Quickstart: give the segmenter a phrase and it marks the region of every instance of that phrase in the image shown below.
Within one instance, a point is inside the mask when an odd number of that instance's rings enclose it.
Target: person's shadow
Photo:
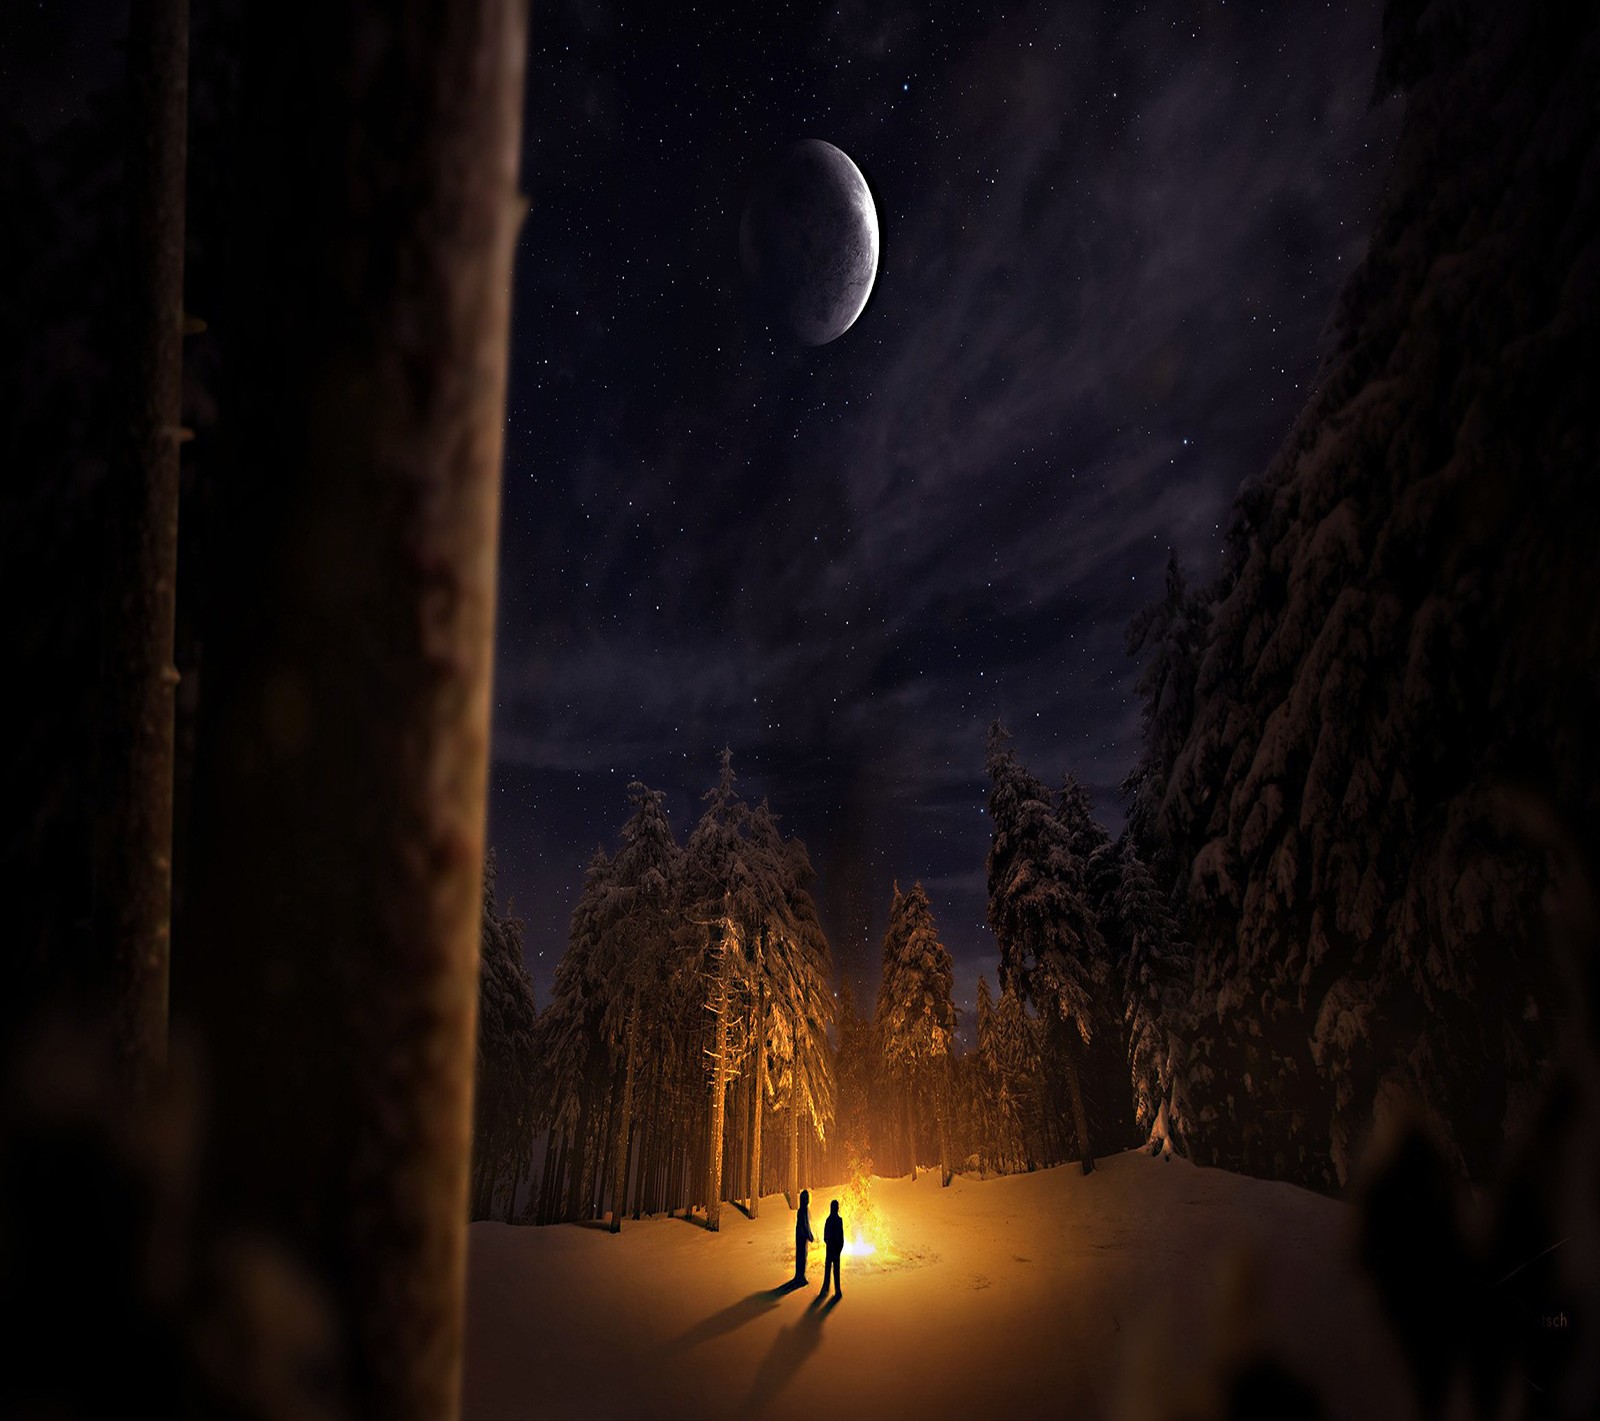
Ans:
[[[840,1300],[837,1296],[830,1298],[824,1303],[819,1295],[796,1323],[782,1329],[762,1363],[741,1413],[750,1416],[761,1415],[781,1393],[820,1345],[823,1323]]]
[[[792,1279],[777,1287],[756,1292],[707,1318],[667,1344],[666,1349],[669,1353],[684,1351],[717,1337],[733,1331],[751,1322],[776,1306],[783,1297],[805,1285],[798,1280]]]

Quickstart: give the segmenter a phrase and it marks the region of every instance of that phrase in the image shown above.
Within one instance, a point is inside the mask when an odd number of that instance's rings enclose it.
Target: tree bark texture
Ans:
[[[724,1134],[727,1087],[727,1076],[729,992],[725,965],[719,963],[713,1008],[715,1018],[710,1106],[709,1137],[707,1144],[708,1167],[706,1193],[707,1229],[713,1232],[720,1231]]]
[[[799,1112],[800,1095],[799,1090],[799,1074],[800,1060],[798,1046],[796,1046],[791,1064],[789,1102],[789,1124],[790,1130],[788,1164],[788,1204],[791,1211],[797,1211],[799,1190],[799,1143],[800,1135]],[[798,1029],[794,1038],[798,1043]]]
[[[107,631],[101,742],[103,810],[96,830],[95,910],[97,938],[109,954],[118,1050],[126,1082],[137,1092],[146,1089],[165,1064],[169,997],[175,690],[178,679],[174,659],[181,417],[188,39],[188,0],[133,0],[129,12],[128,67],[130,98],[128,163],[127,328],[123,375],[127,415],[108,508]]]
[[[765,984],[758,987],[757,998],[753,1071],[753,1101],[751,1109],[751,1155],[749,1201],[749,1217],[758,1218],[761,1189],[763,1135],[762,1131],[766,1084],[766,1058],[765,1041],[766,1021]]]
[[[207,660],[196,774],[194,950],[183,992],[202,1033],[213,1109],[209,1164],[217,1209],[268,1234],[318,1277],[340,1331],[348,1408],[361,1417],[448,1418],[458,1413],[495,579],[513,245],[523,206],[516,189],[527,15],[523,0],[352,0],[290,8],[258,1],[247,15],[240,166],[249,177],[232,232],[230,300],[217,321],[231,371],[221,406],[229,467],[218,483],[218,551],[208,598]]]
[[[949,1061],[942,1061],[937,1068],[936,1082],[940,1155],[941,1159],[941,1187],[949,1187],[953,1177],[950,1146],[949,1121],[951,1094],[949,1086]]]

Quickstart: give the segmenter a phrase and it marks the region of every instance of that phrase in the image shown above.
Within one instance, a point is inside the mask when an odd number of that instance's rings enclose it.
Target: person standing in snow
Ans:
[[[828,1289],[828,1279],[831,1273],[834,1285],[834,1298],[842,1297],[840,1282],[840,1266],[844,1244],[844,1228],[837,1199],[830,1202],[830,1213],[824,1227],[825,1257],[825,1269],[824,1282],[818,1298],[824,1297]]]
[[[807,1252],[808,1246],[814,1239],[809,1218],[809,1191],[801,1190],[795,1225],[796,1267],[794,1281],[798,1284],[806,1284]]]

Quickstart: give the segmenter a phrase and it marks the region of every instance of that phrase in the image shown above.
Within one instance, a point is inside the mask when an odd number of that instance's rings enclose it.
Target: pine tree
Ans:
[[[827,1034],[834,1021],[836,1000],[829,986],[833,974],[831,953],[810,889],[816,875],[804,844],[797,839],[784,841],[782,848],[788,860],[785,881],[792,935],[779,934],[775,941],[778,950],[769,962],[772,986],[769,1046],[776,1069],[768,1076],[774,1099],[786,1101],[789,1129],[787,1188],[791,1210],[798,1206],[800,1122],[806,1120],[816,1141],[823,1143],[835,1117],[834,1061]]]
[[[1058,817],[1052,795],[1017,760],[1008,735],[996,721],[989,733],[987,767],[992,783],[988,806],[993,837],[988,857],[989,923],[1000,945],[1002,982],[1038,1008],[1047,1032],[1060,1048],[1067,1090],[1084,1173],[1093,1171],[1094,1161],[1081,1084],[1082,1049],[1093,1037],[1104,981],[1104,946],[1092,911],[1084,898],[1083,870],[1073,851],[1072,837]]]
[[[1125,839],[1117,856],[1120,872],[1114,903],[1112,934],[1120,970],[1124,1036],[1138,1124],[1148,1143],[1160,1151],[1182,1138],[1185,1120],[1176,1071],[1182,1055],[1180,1017],[1188,1002],[1190,961],[1172,913],[1149,872],[1129,841]]]
[[[1064,773],[1062,783],[1055,796],[1055,814],[1066,831],[1070,850],[1077,862],[1084,867],[1085,890],[1093,897],[1093,889],[1088,868],[1099,857],[1112,847],[1112,838],[1096,817],[1092,800],[1087,789],[1071,771]]]
[[[1538,176],[1593,167],[1594,128],[1558,119],[1592,92],[1593,14],[1581,8],[1504,8],[1492,26],[1404,5],[1386,23],[1381,82],[1411,89],[1391,180],[1366,256],[1342,292],[1317,384],[1268,471],[1239,494],[1194,684],[1194,709],[1165,775],[1139,786],[1133,820],[1153,856],[1171,846],[1181,867],[1196,965],[1189,1073],[1209,1161],[1334,1187],[1349,1177],[1355,1148],[1375,1118],[1404,1098],[1429,1112],[1463,1172],[1482,1179],[1528,1113],[1560,1005],[1543,939],[1543,903],[1555,880],[1543,849],[1523,831],[1529,811],[1571,825],[1600,818],[1599,583],[1594,576],[1593,474],[1597,442],[1589,363],[1597,322],[1585,290],[1597,238],[1597,213],[1575,187]]]
[[[671,971],[677,903],[683,859],[664,812],[664,795],[634,780],[627,789],[634,812],[621,830],[622,844],[606,882],[605,935],[607,999],[604,1027],[610,1050],[622,1058],[623,1081],[619,1108],[615,1113],[610,1146],[612,1215],[611,1232],[619,1232],[626,1201],[630,1140],[634,1123],[634,1085],[646,1015],[664,1000]]]
[[[1163,596],[1136,614],[1126,633],[1127,654],[1146,661],[1135,687],[1143,702],[1141,747],[1137,762],[1121,786],[1128,800],[1126,833],[1144,862],[1151,866],[1164,891],[1171,895],[1181,892],[1182,872],[1163,811],[1164,798],[1173,780],[1173,769],[1193,722],[1196,685],[1207,633],[1207,603],[1203,596],[1192,593],[1175,550],[1169,554]]]
[[[1087,1112],[1101,1140],[1132,1143],[1137,1129],[1129,1088],[1128,1064],[1123,1039],[1123,1015],[1118,966],[1119,958],[1114,942],[1115,908],[1122,868],[1118,847],[1096,816],[1088,789],[1068,770],[1055,796],[1055,812],[1066,833],[1083,898],[1104,945],[1093,961],[1095,1019],[1093,1033],[1084,1046],[1082,1078]]]
[[[711,1018],[712,1038],[709,1055],[709,1097],[710,1119],[707,1140],[705,1198],[708,1230],[720,1230],[727,1089],[734,1075],[732,1023],[738,990],[747,972],[741,928],[748,922],[751,893],[750,866],[745,862],[742,840],[748,809],[737,795],[730,750],[723,750],[718,784],[705,795],[706,808],[687,842],[686,889],[691,932],[691,954],[706,982],[705,1007]],[[694,942],[693,928],[702,929],[703,941]]]
[[[980,1047],[988,1062],[994,1084],[997,1127],[997,1156],[1001,1170],[1032,1169],[1044,1154],[1034,1143],[1042,1136],[1040,1127],[1044,1104],[1039,1087],[1041,1043],[1038,1020],[1029,1016],[1015,984],[1006,984],[994,1009],[988,1034]]]
[[[1000,1168],[998,1101],[999,1088],[998,1069],[993,1050],[994,1010],[992,991],[985,975],[980,973],[977,985],[975,1020],[976,1048],[974,1052],[973,1084],[974,1123],[981,1163],[987,1167]]]
[[[706,1207],[708,1227],[717,1228],[724,1199],[743,1198],[754,1216],[765,1183],[768,1115],[781,1111],[789,1130],[789,1182],[796,1190],[802,1133],[821,1144],[833,1123],[831,955],[809,890],[815,875],[803,843],[783,838],[769,806],[743,803],[726,752],[717,785],[706,795],[706,808],[683,850],[675,843],[660,794],[635,781],[629,788],[630,813],[614,857],[597,848],[574,912],[566,951],[557,968],[551,1004],[539,1018],[540,1122],[549,1130],[537,1213],[541,1222],[609,1213],[613,1232],[627,1211]]]
[[[603,1022],[608,993],[604,975],[605,944],[612,902],[612,861],[602,848],[597,847],[586,869],[584,886],[570,920],[567,948],[556,967],[550,1004],[539,1018],[539,1053],[544,1096],[541,1113],[561,1158],[561,1173],[541,1195],[540,1221],[583,1216],[577,1186],[581,1178],[585,1144],[595,1110],[593,1083],[604,1055]]]
[[[842,978],[836,990],[838,1043],[835,1073],[837,1096],[842,1111],[838,1131],[840,1148],[845,1160],[856,1160],[864,1173],[871,1173],[874,1158],[873,1089],[878,1078],[876,1041],[871,1020],[863,1017],[858,1007],[853,986],[849,978]]]
[[[530,1155],[534,1126],[537,1017],[533,986],[522,957],[522,920],[499,913],[495,896],[496,866],[492,852],[485,862],[475,1086],[471,1217],[490,1218],[496,1191],[509,1174],[511,1198],[506,1205],[509,1218],[518,1181]]]
[[[941,1154],[941,1184],[947,1188],[952,1176],[950,1153],[950,1066],[955,1040],[955,1012],[953,1000],[953,967],[950,955],[939,939],[926,894],[919,881],[908,894],[895,887],[883,949],[883,971],[874,1022],[885,1075],[899,1083],[908,1100],[914,1122],[919,1112],[931,1107],[935,1114]],[[911,1141],[913,1174],[915,1167],[915,1132]]]
[[[705,1006],[712,1018],[710,1129],[707,1144],[707,1223],[714,1232],[720,1227],[727,1092],[742,1066],[753,1073],[754,1104],[746,1133],[754,1156],[767,1080],[766,1064],[770,1031],[767,999],[775,981],[793,1021],[797,1005],[809,1007],[802,941],[815,948],[818,929],[803,922],[797,880],[805,867],[785,845],[765,804],[753,810],[738,796],[730,751],[723,750],[718,784],[706,794],[706,808],[687,846],[686,879],[690,921],[705,928],[706,940],[696,946],[707,985]],[[752,1210],[757,1185],[747,1179]]]

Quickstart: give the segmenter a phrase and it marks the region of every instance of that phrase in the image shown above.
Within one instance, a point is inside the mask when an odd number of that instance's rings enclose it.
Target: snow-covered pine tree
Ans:
[[[926,894],[919,881],[907,894],[895,887],[883,949],[883,972],[875,1016],[876,1033],[884,1074],[900,1083],[909,1104],[912,1123],[912,1164],[914,1172],[916,1142],[928,1111],[934,1114],[941,1155],[941,1180],[947,1188],[952,1178],[950,1151],[950,1063],[955,1041],[952,959],[939,938]]]
[[[990,1030],[981,1047],[989,1063],[995,1090],[996,1134],[996,1158],[1001,1171],[1014,1172],[1049,1161],[1042,1144],[1045,1135],[1042,1117],[1047,1105],[1040,1088],[1041,1034],[1037,1018],[1030,1017],[1015,983],[1005,984],[991,1018]]]
[[[1126,834],[1168,898],[1181,900],[1186,874],[1168,834],[1168,825],[1162,811],[1175,764],[1193,724],[1196,683],[1208,632],[1208,605],[1205,596],[1191,592],[1176,551],[1169,552],[1163,596],[1139,611],[1125,634],[1128,654],[1145,662],[1135,688],[1143,700],[1141,746],[1135,766],[1120,786],[1127,799]]]
[[[747,932],[755,892],[744,843],[749,808],[737,794],[730,749],[723,749],[718,783],[704,797],[706,806],[687,843],[685,872],[690,969],[704,977],[704,1005],[711,1018],[712,1038],[709,1053],[709,1127],[707,1131],[705,1199],[708,1231],[719,1232],[724,1183],[723,1166],[728,1088],[735,1075],[737,1031],[734,1021],[739,993],[748,981]]]
[[[974,1065],[973,1069],[974,1123],[980,1162],[987,1168],[1000,1169],[998,1102],[998,1071],[993,1049],[994,1000],[986,975],[979,974],[976,993]]]
[[[806,939],[816,949],[814,908],[809,925],[803,923],[797,879],[805,867],[785,844],[765,803],[754,810],[739,797],[729,751],[723,750],[718,784],[705,795],[706,808],[689,839],[685,870],[687,922],[691,936],[689,961],[703,975],[705,1004],[712,1020],[707,1186],[708,1228],[719,1228],[721,1197],[742,1180],[753,1210],[752,1164],[759,1164],[760,1105],[766,1093],[766,1067],[773,1029],[767,1000],[772,993],[789,1008],[804,998],[805,956],[796,946]],[[737,1094],[749,1116],[737,1114],[735,1137],[749,1161],[738,1163],[738,1179],[724,1179],[723,1160],[728,1090],[744,1068],[753,1074],[748,1087]]]
[[[1095,816],[1092,798],[1083,783],[1069,770],[1063,774],[1062,783],[1055,796],[1056,815],[1067,832],[1070,849],[1079,863],[1084,866],[1085,887],[1092,895],[1093,889],[1087,867],[1101,854],[1112,846],[1111,836]]]
[[[1189,725],[1150,830],[1189,866],[1188,915],[1197,963],[1191,1076],[1208,1160],[1332,1187],[1347,1178],[1362,1135],[1400,1097],[1429,1110],[1465,1172],[1482,1179],[1525,1120],[1557,1010],[1541,912],[1553,871],[1519,828],[1519,803],[1571,826],[1600,821],[1600,580],[1594,576],[1594,483],[1600,440],[1588,353],[1600,343],[1600,310],[1590,295],[1600,216],[1583,183],[1549,178],[1592,171],[1600,148],[1593,124],[1569,120],[1593,100],[1594,8],[1450,4],[1390,7],[1379,85],[1409,91],[1391,178],[1365,257],[1342,293],[1315,388],[1265,477],[1242,491],[1230,529]]]
[[[819,1145],[825,1142],[834,1117],[834,1066],[827,1033],[835,1018],[836,999],[830,986],[833,976],[831,951],[810,890],[816,875],[803,841],[788,839],[782,845],[787,861],[784,883],[789,902],[789,932],[777,933],[769,966],[771,1009],[766,1043],[774,1066],[768,1077],[774,1103],[783,1102],[789,1130],[786,1185],[791,1210],[797,1207],[800,1178],[800,1139],[803,1120]]]
[[[988,806],[993,832],[988,858],[989,922],[1000,946],[1002,985],[1014,988],[1038,1009],[1052,1047],[1059,1051],[1084,1173],[1093,1171],[1094,1161],[1081,1083],[1084,1046],[1093,1038],[1099,1007],[1096,999],[1104,983],[1104,947],[1092,910],[1084,899],[1083,873],[1050,792],[1017,760],[1008,734],[997,721],[990,728],[986,764],[992,783]]]
[[[518,1183],[529,1162],[534,1133],[537,1016],[533,985],[522,958],[522,920],[499,912],[495,897],[496,863],[493,850],[485,857],[474,1110],[471,1218],[491,1218],[496,1194],[503,1185],[509,1185],[505,1217],[511,1218]]]
[[[548,1130],[538,1221],[610,1214],[616,1230],[625,1211],[688,1209],[706,1200],[713,1222],[725,1197],[747,1197],[754,1213],[764,1177],[763,1143],[772,1113],[786,1111],[792,1186],[802,1137],[822,1143],[834,1120],[832,963],[810,890],[815,874],[803,843],[783,838],[767,805],[750,808],[738,795],[728,755],[688,845],[680,851],[665,815],[662,796],[637,782],[628,786],[631,810],[614,857],[597,848],[572,918],[567,949],[558,965],[550,1004],[538,1018],[539,1124]]]
[[[1182,1057],[1181,1014],[1188,1005],[1190,958],[1168,904],[1131,842],[1126,836],[1117,855],[1120,872],[1111,926],[1121,969],[1124,1038],[1138,1124],[1154,1153],[1181,1148],[1185,1124],[1182,1100],[1175,1073]]]
[[[622,1073],[620,1100],[612,1115],[608,1147],[612,1232],[618,1232],[626,1207],[631,1139],[637,1122],[634,1117],[635,1083],[641,1060],[641,1041],[659,1035],[660,1017],[672,997],[676,919],[684,859],[665,814],[663,794],[633,780],[627,788],[633,812],[621,830],[621,847],[612,862],[604,887],[603,961],[598,969],[606,984],[603,1026],[609,1052]],[[653,1013],[659,1030],[651,1030]]]
[[[780,1083],[799,1092],[794,1103],[803,1105],[819,1141],[831,1114],[831,1065],[825,1042],[830,1002],[831,956],[809,889],[816,876],[803,842],[784,839],[765,800],[747,816],[744,859],[750,867],[755,911],[748,928],[751,956],[750,1097],[748,1202],[752,1218],[759,1212],[766,1107]],[[799,1109],[791,1109],[790,1155],[797,1173]]]
[[[1055,814],[1065,829],[1084,900],[1102,937],[1103,951],[1093,959],[1095,1021],[1093,1032],[1084,1048],[1082,1084],[1091,1125],[1096,1137],[1119,1146],[1133,1143],[1138,1129],[1129,1088],[1128,1062],[1124,1043],[1120,961],[1114,930],[1116,899],[1122,871],[1118,847],[1096,816],[1088,789],[1068,770],[1055,796]]]
[[[838,1044],[835,1070],[836,1092],[840,1110],[838,1136],[840,1164],[853,1159],[869,1172],[874,1162],[876,1144],[872,1106],[876,1075],[876,1050],[872,1022],[863,1016],[858,1006],[853,984],[848,977],[842,977],[836,989]]]
[[[538,1035],[543,1093],[539,1115],[549,1130],[545,1176],[539,1207],[540,1223],[583,1217],[582,1188],[593,1125],[595,1079],[604,1073],[605,1055],[602,1032],[605,986],[600,970],[610,897],[611,859],[599,846],[586,867],[585,882],[569,922],[568,945],[555,969],[550,1003],[538,1018]]]

